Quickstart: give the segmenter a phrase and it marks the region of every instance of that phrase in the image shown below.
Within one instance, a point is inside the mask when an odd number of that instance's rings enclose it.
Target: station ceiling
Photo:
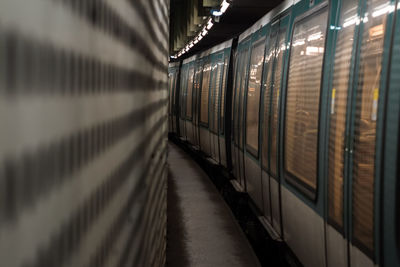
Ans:
[[[185,58],[238,35],[252,25],[269,11],[280,4],[284,0],[228,0],[230,5],[226,12],[220,17],[220,21],[214,24],[207,35],[186,53],[180,57]],[[171,0],[170,13],[170,55],[175,55],[193,39],[205,25],[210,17],[213,9],[219,9],[223,0]]]

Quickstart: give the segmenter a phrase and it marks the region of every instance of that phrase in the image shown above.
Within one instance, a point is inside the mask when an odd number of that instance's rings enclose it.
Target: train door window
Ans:
[[[249,80],[247,90],[246,120],[246,149],[252,154],[258,158],[259,127],[260,103],[260,95],[262,74],[264,58],[265,50],[265,37],[255,43],[252,48],[251,52],[250,63]]]
[[[221,84],[221,77],[223,66],[223,62],[219,61],[218,61],[216,66],[217,66],[215,78],[215,84],[214,91],[215,89],[214,97],[214,101],[213,106],[214,104],[213,113],[214,113],[213,118],[214,116],[213,125],[213,129],[215,133],[218,133],[218,110],[220,94],[219,95]]]
[[[243,150],[243,136],[244,130],[243,132],[244,120],[244,104],[246,84],[246,79],[248,76],[248,65],[249,53],[249,49],[247,48],[244,52],[243,56],[243,60],[240,64],[244,65],[243,66],[241,73],[240,72],[241,78],[239,106],[239,148]]]
[[[278,126],[278,117],[279,99],[281,87],[282,71],[283,65],[284,53],[286,49],[286,29],[284,29],[279,32],[278,38],[278,42],[276,51],[275,55],[276,61],[274,71],[274,80],[272,88],[271,110],[270,125],[270,170],[271,174],[275,176],[277,175],[277,152],[278,140],[277,136]]]
[[[194,68],[192,67],[190,67],[188,71],[188,76],[187,80],[188,82],[187,86],[187,90],[186,109],[186,115],[188,119],[192,119],[192,106],[193,88],[193,84]]]
[[[224,134],[224,129],[225,125],[224,121],[225,117],[225,91],[227,90],[226,86],[226,82],[228,69],[228,56],[226,56],[224,60],[224,63],[222,67],[223,76],[222,79],[221,95],[220,114],[220,130],[220,134]]]
[[[350,66],[349,62],[351,62],[354,33],[356,24],[354,23],[350,25],[348,22],[357,17],[357,12],[358,0],[353,0],[349,1],[343,1],[343,5],[341,11],[339,25],[340,29],[337,36],[332,86],[330,114],[328,161],[328,211],[329,221],[341,230],[343,227],[343,202],[344,170],[344,157],[346,129],[346,119]]]
[[[265,79],[264,86],[264,95],[263,99],[264,103],[263,108],[263,122],[262,135],[263,133],[262,140],[262,164],[265,169],[269,169],[268,162],[269,136],[270,109],[270,103],[271,95],[270,97],[272,82],[273,64],[274,62],[277,37],[277,32],[275,31],[271,33],[269,41],[267,45],[267,53],[265,57],[265,70],[264,81]]]
[[[287,180],[296,186],[311,198],[314,198],[317,185],[317,154],[319,110],[322,68],[324,52],[325,36],[327,24],[328,12],[326,8],[297,22],[294,27],[291,48],[285,119],[285,143],[284,163]]]
[[[201,90],[201,94],[200,99],[201,97],[200,104],[200,122],[203,124],[208,125],[208,117],[209,101],[209,97],[210,77],[211,65],[212,64],[208,63],[204,65],[203,73],[202,86]]]
[[[384,0],[369,0],[368,7],[364,19],[364,28],[362,34],[362,42],[360,56],[358,84],[356,94],[356,99],[354,131],[353,180],[353,221],[353,235],[354,239],[361,243],[364,248],[371,252],[373,251],[374,205],[374,187],[375,165],[376,122],[377,118],[380,77],[381,77],[381,65],[383,50],[386,21],[387,14],[393,11],[390,1]]]

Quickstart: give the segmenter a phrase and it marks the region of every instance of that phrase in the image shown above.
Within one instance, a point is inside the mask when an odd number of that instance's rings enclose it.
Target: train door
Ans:
[[[227,152],[228,148],[227,144],[229,144],[229,140],[226,139],[226,131],[225,127],[227,118],[226,115],[228,114],[227,107],[226,103],[228,92],[227,93],[228,87],[227,88],[228,80],[227,82],[228,76],[229,54],[231,53],[230,48],[229,50],[225,50],[224,55],[224,60],[222,68],[222,77],[220,93],[220,102],[218,107],[219,119],[219,128],[218,132],[219,138],[218,136],[219,152],[220,164],[226,168],[228,168],[228,156]]]
[[[213,160],[217,160],[216,154],[215,151],[215,143],[214,134],[215,136],[214,123],[215,118],[214,114],[215,110],[214,106],[216,94],[215,93],[216,83],[216,79],[217,69],[216,71],[217,64],[217,60],[215,56],[216,55],[212,55],[211,69],[210,80],[210,86],[209,91],[210,95],[209,100],[209,131],[208,131],[210,150],[210,155]]]
[[[199,105],[199,135],[200,149],[206,156],[210,156],[210,142],[209,127],[210,125],[209,120],[210,92],[211,65],[211,61],[207,58],[203,66],[203,70],[200,94]]]
[[[238,156],[239,176],[241,181],[241,185],[246,188],[245,172],[244,167],[245,169],[245,151],[244,147],[245,145],[245,125],[244,121],[245,111],[246,91],[248,80],[249,66],[250,42],[247,42],[244,47],[243,54],[243,62],[240,64],[243,64],[242,72],[240,73],[241,77],[240,91],[238,111],[238,133],[239,137],[238,150]]]
[[[219,113],[218,113],[220,101],[220,91],[221,83],[223,68],[223,52],[214,56],[212,67],[211,89],[210,110],[210,134],[211,154],[212,158],[218,163],[220,162],[219,143],[218,135],[219,117]]]
[[[272,23],[268,41],[267,52],[265,59],[265,72],[263,106],[264,113],[263,124],[262,163],[263,168],[262,175],[263,184],[264,214],[270,225],[278,235],[281,235],[281,218],[280,189],[280,181],[278,169],[278,139],[280,98],[280,94],[283,76],[284,64],[289,17],[287,15],[282,18]]]
[[[394,31],[393,30],[391,56],[391,65],[389,69],[389,87],[385,102],[385,136],[383,137],[384,147],[384,153],[382,162],[383,174],[383,180],[381,192],[385,192],[383,196],[382,211],[382,218],[381,222],[384,226],[382,232],[383,235],[381,241],[383,247],[382,252],[383,266],[400,266],[400,174],[400,75],[398,75],[400,72],[400,13],[399,2],[397,2]]]
[[[181,68],[180,83],[180,91],[179,118],[179,123],[180,135],[183,140],[187,140],[186,123],[185,125],[186,109],[185,109],[187,94],[187,75],[188,69],[187,71],[187,66],[185,66]]]
[[[168,78],[168,84],[169,102],[168,108],[169,126],[169,132],[173,132],[172,120],[172,116],[173,98],[173,77],[172,73],[169,73]]]
[[[260,161],[260,152],[259,148],[260,140],[260,117],[261,113],[260,104],[262,84],[262,78],[264,62],[266,37],[265,28],[252,34],[251,41],[249,77],[245,92],[246,98],[244,108],[245,115],[244,120],[245,135],[244,140],[245,145],[244,150],[245,164],[244,168],[246,180],[246,188],[249,195],[253,200],[258,208],[262,211],[263,207],[262,184]]]
[[[234,167],[234,174],[240,185],[245,190],[244,169],[243,136],[244,132],[243,122],[244,108],[243,109],[244,99],[245,95],[244,94],[248,69],[249,47],[249,40],[239,48],[239,52],[237,74],[235,90],[234,111],[234,125],[233,129],[234,137],[234,142],[235,146],[233,155],[235,164]]]
[[[379,262],[379,220],[380,214],[379,207],[380,199],[379,194],[380,174],[378,162],[380,158],[379,147],[381,134],[379,130],[382,120],[382,112],[379,113],[382,103],[382,97],[385,93],[385,83],[382,78],[382,73],[385,68],[384,50],[389,51],[389,43],[385,44],[385,34],[388,23],[387,16],[394,11],[394,4],[387,0],[341,1],[339,24],[335,26],[338,31],[336,39],[336,47],[331,88],[331,101],[329,121],[328,174],[328,225],[326,229],[328,265],[333,266],[347,266],[373,266]]]
[[[171,105],[170,107],[171,111],[171,122],[172,132],[176,134],[176,95],[176,73],[174,72],[172,72],[171,77],[172,82],[171,95]]]
[[[193,93],[194,87],[193,89],[194,77],[194,68],[191,62],[188,66],[187,88],[186,109],[186,122],[187,138],[189,143],[193,144],[194,140],[193,133],[194,135],[193,126],[193,109],[192,105],[193,101]]]
[[[231,147],[231,164],[233,176],[237,179],[239,179],[238,174],[237,176],[236,151],[237,147],[236,138],[237,133],[236,126],[236,117],[237,117],[236,113],[237,109],[236,110],[237,105],[238,85],[239,79],[238,75],[239,71],[238,72],[239,66],[239,58],[240,58],[242,54],[238,52],[237,51],[234,55],[234,60],[233,77],[234,79],[233,84],[232,95],[232,99],[231,108],[232,106],[231,115],[231,143],[230,141]]]
[[[197,67],[195,72],[194,83],[193,104],[193,124],[194,128],[193,129],[194,137],[193,144],[198,148],[200,147],[199,138],[199,109],[200,93],[202,74],[203,70],[202,61],[197,62]]]
[[[321,147],[323,143],[321,137],[322,115],[321,111],[327,106],[328,94],[327,90],[323,90],[323,83],[325,79],[324,65],[328,54],[330,50],[325,49],[325,43],[331,39],[329,17],[335,17],[328,14],[330,10],[328,4],[334,1],[300,1],[292,8],[291,39],[285,49],[291,48],[288,53],[284,52],[285,59],[282,65],[286,65],[282,86],[286,90],[275,91],[279,102],[278,94],[282,95],[280,102],[283,108],[278,108],[282,122],[279,126],[277,135],[279,139],[279,167],[281,203],[282,229],[284,240],[288,244],[304,266],[317,267],[326,266],[324,204],[324,186],[325,177],[321,173],[320,166],[324,159]],[[273,165],[272,152],[269,163]],[[274,97],[272,92],[271,102],[274,102]],[[280,46],[280,50],[284,50],[285,46]],[[270,181],[274,181],[273,177]]]

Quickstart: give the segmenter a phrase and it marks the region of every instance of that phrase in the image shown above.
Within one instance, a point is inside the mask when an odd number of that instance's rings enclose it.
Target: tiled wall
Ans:
[[[167,88],[169,0],[1,0],[0,5],[0,266],[8,267],[115,266],[163,266],[165,262],[166,207],[166,148],[168,92]]]

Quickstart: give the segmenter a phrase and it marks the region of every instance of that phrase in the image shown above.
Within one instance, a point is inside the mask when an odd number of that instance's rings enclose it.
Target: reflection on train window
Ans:
[[[224,62],[224,64],[222,70],[223,74],[222,81],[221,96],[220,115],[220,134],[224,134],[224,129],[225,125],[224,120],[225,108],[224,103],[225,105],[225,97],[226,85],[226,81],[228,69],[228,58],[226,55]]]
[[[352,54],[353,41],[355,28],[355,24],[348,25],[348,21],[358,16],[357,13],[358,0],[353,0],[349,1],[344,1],[342,7],[338,34],[337,38],[335,56],[331,98],[330,115],[329,149],[328,180],[328,213],[330,222],[342,229],[343,225],[343,191],[344,169],[344,159],[346,128],[346,119],[347,101],[351,58]]]
[[[273,32],[270,36],[269,42],[267,45],[268,50],[265,59],[265,72],[264,95],[263,115],[262,142],[262,164],[264,168],[268,169],[268,160],[269,138],[269,132],[270,110],[270,101],[271,97],[270,95],[271,89],[273,65],[275,56],[275,48],[276,44],[277,32]]]
[[[211,69],[211,65],[212,64],[208,63],[204,65],[203,73],[202,86],[201,91],[200,112],[200,122],[204,124],[208,124],[208,114],[209,94],[210,74]]]
[[[285,136],[285,151],[284,158],[285,170],[288,175],[288,178],[297,183],[301,184],[301,189],[306,189],[305,193],[310,193],[314,196],[317,184],[317,153],[319,110],[320,91],[326,29],[328,12],[325,8],[323,11],[302,20],[295,24],[291,49],[289,75],[286,105]]]
[[[286,37],[286,28],[280,31],[278,38],[278,44],[275,55],[276,61],[274,71],[274,79],[272,89],[271,109],[270,126],[270,171],[273,176],[276,176],[277,172],[277,152],[278,140],[277,136],[278,126],[278,118],[279,98],[281,86],[281,80],[283,63],[284,53],[286,49],[286,45],[285,41]]]
[[[188,119],[192,119],[192,98],[193,84],[194,68],[192,67],[190,67],[188,73],[188,80],[187,89],[186,108],[186,115]]]
[[[361,243],[364,248],[371,252],[373,251],[374,243],[373,237],[374,219],[374,189],[376,126],[378,106],[379,88],[381,72],[381,63],[383,50],[386,19],[387,13],[393,12],[394,8],[388,0],[380,0],[378,1],[368,1],[368,7],[363,19],[364,25],[360,57],[359,73],[357,89],[355,121],[353,171],[353,231],[354,239]]]
[[[264,38],[255,43],[252,49],[250,63],[249,81],[248,83],[246,113],[246,145],[249,150],[254,156],[258,156],[259,127],[260,94],[261,86],[262,73],[264,57],[265,47],[265,40]]]
[[[244,52],[243,57],[243,61],[239,64],[243,65],[242,70],[240,74],[242,76],[241,81],[240,97],[239,102],[239,148],[243,150],[243,136],[244,130],[243,132],[244,120],[244,104],[246,84],[246,77],[248,77],[248,69],[249,53],[249,49],[247,48]]]

